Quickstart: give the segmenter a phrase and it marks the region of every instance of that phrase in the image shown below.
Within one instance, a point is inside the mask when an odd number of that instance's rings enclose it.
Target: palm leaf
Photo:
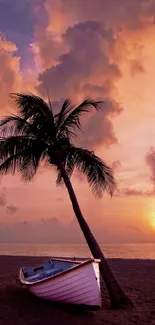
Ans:
[[[76,128],[81,129],[80,117],[85,113],[90,111],[90,108],[93,107],[97,110],[99,110],[104,101],[95,101],[87,99],[88,100],[85,100],[78,106],[73,110],[70,113],[65,119],[63,123],[61,124],[60,129],[60,133],[62,133],[66,134],[67,137],[69,133],[76,129]]]
[[[68,171],[68,176],[70,177],[75,167],[82,173],[86,175],[88,182],[92,188],[94,194],[99,198],[101,198],[105,190],[111,194],[112,196],[114,189],[115,191],[115,181],[110,168],[99,158],[92,152],[88,150],[80,148],[77,148],[71,145],[69,150],[67,154],[65,167],[66,171]],[[62,184],[62,176],[60,172],[59,173],[59,177],[57,180],[57,185]]]
[[[22,154],[25,149],[26,151],[27,147],[30,147],[33,140],[34,140],[33,138],[29,136],[30,137],[22,136],[10,136],[12,137],[4,138],[0,138],[0,161],[7,159],[9,156],[20,153]]]
[[[42,147],[38,147],[34,146],[36,147],[30,148],[31,149],[26,151],[24,155],[21,163],[19,167],[20,171],[22,175],[22,179],[25,181],[29,181],[33,178],[37,171],[41,162],[41,161],[45,159],[45,152],[40,148]]]
[[[61,162],[65,168],[66,172],[69,177],[70,178],[73,172],[75,165],[75,159],[74,155],[70,153],[71,154],[68,154],[68,150],[66,150],[63,154],[63,160],[62,158]],[[57,174],[58,172],[56,183],[57,186],[62,185],[63,185],[63,178],[60,170],[59,169],[58,167],[57,170]]]
[[[6,138],[0,138],[0,174],[5,174],[9,172],[14,174],[16,170],[21,171],[23,180],[30,180],[35,174],[38,168],[40,161],[45,158],[46,154],[46,147],[44,142],[34,138],[26,136],[14,136]]]
[[[46,126],[46,130],[48,130],[49,134],[50,134],[54,135],[55,131],[54,117],[53,114],[52,110],[43,99],[38,96],[36,96],[32,94],[26,94],[12,93],[11,96],[11,100],[16,107],[18,108],[20,116],[24,119],[29,121],[29,120],[34,122],[34,120],[37,120],[38,127],[44,123],[44,126]]]
[[[56,125],[58,131],[60,127],[64,121],[68,114],[73,108],[73,106],[70,100],[69,99],[65,99],[65,100],[59,113],[57,115],[56,113],[57,120],[57,122]]]
[[[12,155],[7,158],[2,162],[0,164],[0,175],[5,175],[9,173],[13,174],[14,175],[16,170],[18,170],[21,163],[21,159],[22,159],[20,155],[19,154],[15,154],[13,155]]]
[[[29,122],[17,115],[10,114],[12,115],[8,116],[7,116],[3,118],[0,122],[0,135],[4,137],[16,135],[23,135],[26,133],[30,134],[31,133],[36,131],[32,124],[29,123]]]

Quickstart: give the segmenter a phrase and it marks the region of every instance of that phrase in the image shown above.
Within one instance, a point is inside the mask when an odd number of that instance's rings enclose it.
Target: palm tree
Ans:
[[[64,183],[67,188],[75,214],[88,245],[94,258],[101,258],[100,267],[100,271],[108,290],[112,305],[115,309],[123,305],[130,305],[130,300],[123,292],[110,269],[108,264],[82,213],[70,180],[74,168],[77,168],[81,173],[85,174],[94,194],[100,198],[105,190],[112,195],[115,188],[115,182],[110,169],[106,164],[91,151],[74,146],[72,141],[76,134],[77,129],[81,129],[80,118],[82,114],[88,112],[92,106],[97,110],[101,108],[103,101],[84,100],[79,106],[74,107],[70,100],[66,99],[63,104],[59,113],[54,115],[50,99],[48,104],[41,98],[31,94],[12,93],[11,100],[18,110],[17,115],[10,115],[3,118],[0,123],[0,174],[3,175],[10,172],[14,174],[16,170],[21,172],[23,180],[30,181],[36,173],[39,166],[42,161],[56,168],[57,174],[57,185]]]

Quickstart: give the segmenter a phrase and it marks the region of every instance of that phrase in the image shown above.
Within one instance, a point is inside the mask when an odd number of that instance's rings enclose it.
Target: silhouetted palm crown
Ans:
[[[56,167],[58,172],[57,184],[61,184],[63,179],[59,167],[62,163],[69,177],[71,176],[75,167],[82,173],[86,175],[88,182],[92,187],[94,193],[100,198],[104,190],[107,190],[111,195],[115,187],[114,179],[110,168],[99,158],[91,151],[81,148],[75,147],[72,141],[76,134],[77,129],[81,129],[80,118],[82,114],[88,112],[92,106],[98,110],[104,104],[100,101],[86,100],[76,107],[73,106],[70,100],[66,99],[63,104],[59,113],[54,115],[51,103],[47,104],[43,99],[32,94],[11,94],[11,99],[18,109],[18,115],[11,115],[3,118],[0,123],[0,174],[6,174],[10,172],[14,174],[16,170],[20,171],[24,180],[31,180],[35,174],[41,161],[47,163]]]

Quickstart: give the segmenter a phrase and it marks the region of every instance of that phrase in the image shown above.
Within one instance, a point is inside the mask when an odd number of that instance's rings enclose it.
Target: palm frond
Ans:
[[[14,136],[6,138],[1,138],[0,141],[0,174],[5,174],[9,172],[13,174],[15,173],[15,170],[20,171],[24,180],[30,180],[35,174],[38,168],[39,164],[40,161],[45,158],[46,154],[46,150],[45,143],[41,141],[40,142],[36,139],[31,137],[19,136]]]
[[[13,155],[12,155],[7,158],[2,162],[0,164],[0,175],[5,175],[9,173],[13,174],[14,175],[16,170],[20,169],[19,168],[20,163],[21,165],[21,159],[22,159],[20,155],[16,154],[15,154]]]
[[[26,181],[30,181],[33,178],[37,171],[40,163],[41,163],[41,161],[45,159],[45,152],[40,149],[42,148],[36,147],[34,148],[30,148],[30,150],[27,150],[23,156],[23,158],[19,166],[19,170],[20,170],[22,176],[22,180]]]
[[[52,110],[43,99],[38,96],[36,96],[32,94],[17,93],[13,93],[9,96],[11,96],[11,100],[14,105],[18,108],[20,116],[24,119],[29,121],[29,120],[34,122],[35,119],[37,122],[38,127],[44,123],[45,126],[46,124],[46,128],[50,134],[54,134],[55,131],[54,118]]]
[[[18,154],[23,152],[25,148],[30,145],[31,138],[27,137],[19,136],[12,136],[10,137],[4,138],[0,138],[0,163],[6,159],[10,156]]]
[[[69,153],[70,149],[68,148],[67,150],[63,152],[63,159],[61,159],[61,162],[65,168],[66,172],[69,177],[70,178],[74,170],[75,164],[75,157],[73,153],[72,155],[71,151],[69,155]],[[57,169],[57,174],[58,172],[56,183],[57,186],[63,185],[63,178],[60,170],[59,169],[58,167]]]
[[[68,152],[66,159],[66,164],[65,168],[69,170],[68,176],[70,177],[75,167],[82,173],[87,177],[88,182],[92,188],[94,194],[99,198],[101,198],[104,192],[105,191],[109,192],[111,196],[112,195],[116,187],[114,178],[111,170],[104,162],[104,161],[99,158],[92,152],[88,150],[71,146]],[[61,173],[59,173],[59,177],[58,184],[63,182],[62,181],[62,177]]]
[[[72,103],[71,103],[70,99],[65,99],[65,100],[59,113],[54,116],[57,117],[56,126],[58,131],[59,129],[67,116],[70,111],[72,111],[73,107]]]
[[[97,101],[86,99],[88,100],[84,100],[80,105],[75,108],[68,114],[63,122],[60,127],[60,133],[63,134],[63,133],[68,136],[70,136],[69,135],[71,131],[74,135],[75,133],[73,132],[76,128],[81,129],[81,124],[80,119],[83,114],[90,111],[90,108],[94,107],[98,111],[101,107],[103,103],[103,101]]]
[[[0,136],[3,137],[11,136],[16,135],[22,135],[26,134],[35,133],[36,130],[34,126],[27,121],[19,116],[11,114],[10,116],[7,116],[3,118],[0,122]]]

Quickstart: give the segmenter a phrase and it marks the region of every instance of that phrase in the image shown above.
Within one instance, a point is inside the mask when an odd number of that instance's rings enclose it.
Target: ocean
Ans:
[[[86,244],[81,244],[24,244],[11,244],[4,244],[0,243],[0,255],[23,256],[58,256],[69,257],[67,256],[74,257],[90,257],[91,254]],[[155,259],[155,243],[148,243],[138,244],[133,243],[131,244],[101,244],[100,246],[106,258],[112,258],[133,259]]]

